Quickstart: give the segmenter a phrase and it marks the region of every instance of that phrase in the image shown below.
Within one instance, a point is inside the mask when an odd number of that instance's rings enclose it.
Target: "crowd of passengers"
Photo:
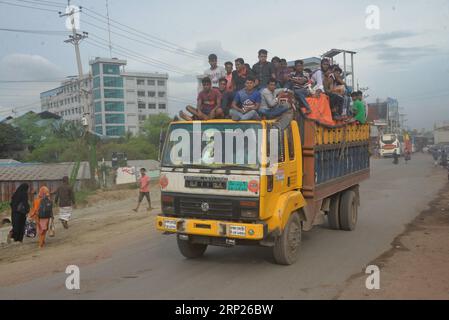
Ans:
[[[235,59],[235,70],[233,63],[229,61],[224,63],[224,68],[217,65],[217,56],[211,53],[208,57],[210,68],[205,71],[202,81],[202,91],[198,94],[197,107],[189,106],[185,107],[187,112],[181,111],[178,116],[186,120],[204,120],[230,118],[234,120],[249,120],[276,119],[291,111],[291,106],[281,97],[287,94],[294,96],[299,107],[303,109],[306,115],[313,111],[307,100],[318,97],[322,94],[329,96],[329,106],[334,120],[362,123],[366,122],[366,107],[363,101],[362,91],[350,92],[344,81],[341,68],[337,65],[330,65],[330,60],[322,59],[320,68],[316,70],[304,69],[304,62],[296,59],[293,69],[288,67],[286,59],[275,57],[269,63],[267,50],[261,49],[258,53],[258,62],[251,67],[241,58]]]

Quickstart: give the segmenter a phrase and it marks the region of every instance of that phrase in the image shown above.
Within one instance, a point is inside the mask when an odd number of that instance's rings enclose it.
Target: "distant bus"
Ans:
[[[400,155],[401,153],[401,144],[399,140],[398,135],[394,134],[384,134],[382,135],[381,135],[379,143],[380,147],[380,155],[383,157],[388,157],[393,156],[393,155],[396,150],[396,153]]]

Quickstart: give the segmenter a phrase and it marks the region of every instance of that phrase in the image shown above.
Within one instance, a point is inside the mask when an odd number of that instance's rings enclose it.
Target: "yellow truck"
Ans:
[[[302,233],[311,229],[313,225],[322,224],[326,215],[330,228],[350,231],[355,228],[359,203],[359,182],[369,177],[369,125],[349,124],[333,127],[326,127],[297,113],[286,128],[280,129],[273,120],[250,121],[214,120],[202,121],[178,121],[170,124],[162,151],[160,184],[161,190],[161,212],[156,219],[156,228],[167,234],[176,234],[179,250],[186,258],[196,258],[202,256],[209,245],[225,246],[246,245],[258,245],[271,247],[276,263],[287,265],[295,262],[299,252]]]

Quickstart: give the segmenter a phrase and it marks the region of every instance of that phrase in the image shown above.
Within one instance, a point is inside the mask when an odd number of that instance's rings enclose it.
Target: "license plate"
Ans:
[[[248,189],[248,183],[244,181],[228,181],[227,190],[232,191],[247,191]]]
[[[167,229],[173,230],[177,230],[177,221],[175,220],[165,220],[164,223],[164,227]]]
[[[246,234],[246,227],[244,226],[233,226],[231,225],[229,229],[230,236],[231,235],[238,236],[245,236]]]

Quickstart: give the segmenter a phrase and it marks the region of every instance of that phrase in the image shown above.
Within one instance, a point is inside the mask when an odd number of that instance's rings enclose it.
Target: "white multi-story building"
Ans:
[[[90,115],[90,126],[97,134],[115,137],[122,136],[127,132],[138,133],[142,123],[149,115],[161,113],[169,113],[168,107],[167,88],[168,74],[158,73],[125,72],[126,60],[120,60],[116,58],[96,58],[90,62],[91,70],[90,74],[85,77],[83,89],[89,92],[88,103],[88,110],[81,105],[81,100],[78,79],[67,80],[58,88],[41,93],[41,103],[42,109],[58,114],[65,120],[78,121],[86,114]]]
[[[79,79],[75,77],[62,82],[60,87],[40,93],[41,107],[42,111],[48,111],[61,116],[64,120],[73,121],[80,121],[84,113],[89,113],[92,108],[92,102],[87,98],[87,106],[82,102]],[[83,80],[82,87],[86,92],[90,92],[92,88],[92,80],[89,75],[85,75]]]

